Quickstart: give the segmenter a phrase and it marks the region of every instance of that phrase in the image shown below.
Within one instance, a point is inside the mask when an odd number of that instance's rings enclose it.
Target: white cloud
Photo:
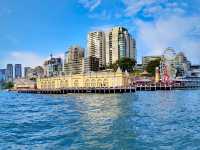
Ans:
[[[140,13],[142,15],[148,17],[158,17],[164,15],[172,14],[174,13],[178,14],[177,13],[181,14],[185,13],[185,9],[188,7],[187,3],[183,2],[171,2],[167,0],[158,0],[160,1],[154,0],[124,0],[125,8],[125,15],[128,16],[134,16]]]
[[[23,65],[24,68],[25,66],[34,67],[39,65],[43,65],[43,63],[45,59],[44,57],[40,56],[40,55],[30,51],[14,51],[10,53],[9,53],[7,58],[8,58],[10,59],[6,59],[4,62],[5,64],[10,63],[14,64],[19,63]]]
[[[164,49],[168,47],[174,47],[176,50],[185,52],[186,55],[195,63],[200,63],[200,58],[199,60],[200,55],[199,51],[200,49],[200,28],[199,24],[200,20],[196,6],[191,5],[190,1],[186,1],[186,0],[174,2],[166,0],[122,0],[125,5],[124,15],[129,16],[133,23],[129,27],[136,26],[137,36],[136,38],[139,57],[146,55],[154,55],[161,54]],[[138,16],[151,17],[150,21],[143,19]],[[196,4],[197,2],[193,3]]]
[[[150,55],[157,54],[161,54],[164,49],[170,46],[170,47],[174,47],[175,49],[179,51],[183,51],[186,55],[196,63],[200,63],[200,52],[199,54],[200,46],[200,32],[199,27],[200,17],[194,16],[188,17],[190,16],[186,16],[176,15],[178,16],[163,17],[158,19],[153,22],[147,22],[140,20],[136,21],[136,24],[138,28],[137,40],[138,44],[138,48],[139,50],[143,50],[143,54],[140,55],[144,55],[145,54]]]
[[[30,67],[43,66],[44,61],[50,59],[50,56],[46,55],[47,56],[42,56],[42,55],[33,51],[29,51],[25,50],[21,51],[21,50],[19,51],[15,51],[7,52],[9,53],[5,56],[1,55],[0,66],[0,68],[5,68],[6,64],[22,64],[22,67]],[[64,52],[56,51],[57,53],[54,54],[53,57],[58,57],[62,58],[63,61],[64,59]]]
[[[125,0],[123,1],[126,7],[125,12],[127,16],[130,16],[135,15],[145,7],[149,6],[155,3],[157,1],[155,0]]]
[[[88,9],[91,11],[92,11],[100,5],[102,1],[100,0],[79,0],[79,3],[83,5],[83,7],[84,7]]]

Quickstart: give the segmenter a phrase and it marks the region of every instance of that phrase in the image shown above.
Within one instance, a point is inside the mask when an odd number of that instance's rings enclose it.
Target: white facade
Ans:
[[[105,47],[106,49],[105,37],[105,33],[101,31],[97,31],[95,32],[90,32],[88,35],[87,47],[88,51],[88,56],[86,57],[91,57],[89,56],[95,57],[99,59],[99,66],[100,68],[105,66],[106,64],[106,52]]]

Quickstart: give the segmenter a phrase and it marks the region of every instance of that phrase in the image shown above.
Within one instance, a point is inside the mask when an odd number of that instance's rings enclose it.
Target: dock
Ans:
[[[24,93],[41,94],[60,94],[77,93],[92,93],[101,94],[122,93],[131,93],[136,92],[136,88],[134,87],[119,87],[121,88],[117,87],[119,88],[71,88],[55,89],[45,89],[41,90],[37,89],[25,89],[17,90],[18,93]]]
[[[179,90],[198,89],[200,89],[200,84],[172,84],[168,85],[164,84],[146,84],[144,85],[133,85],[129,87],[113,87],[105,88],[107,87],[99,88],[70,88],[52,89],[21,89],[15,90],[19,93],[23,93],[42,94],[60,94],[77,93],[91,93],[102,94],[121,93],[133,93],[137,91],[156,91],[160,90],[162,91]]]

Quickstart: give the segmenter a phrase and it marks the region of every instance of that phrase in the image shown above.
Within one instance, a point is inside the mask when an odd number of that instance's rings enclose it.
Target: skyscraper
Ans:
[[[6,69],[0,69],[0,82],[7,80],[6,79]]]
[[[15,78],[18,79],[16,78],[21,78],[22,76],[22,65],[20,64],[15,64]]]
[[[7,64],[6,71],[6,80],[9,81],[13,81],[13,65],[11,64]]]
[[[67,53],[66,51],[64,66],[64,72],[67,74],[78,74],[83,72],[83,68],[84,56],[84,49],[79,46],[71,46],[68,51]]]
[[[183,52],[179,52],[179,54],[178,52],[175,58],[175,63],[177,70],[177,71],[176,75],[179,76],[187,76],[188,72],[189,74],[188,70],[189,71],[191,66],[191,62],[189,61],[188,60],[184,53]]]
[[[26,67],[24,69],[24,77],[27,79],[31,79],[44,77],[44,70],[42,66],[38,66],[34,68]]]
[[[44,62],[44,76],[49,76],[60,75],[63,70],[63,68],[62,59],[60,58],[54,58],[51,54],[51,58],[48,60]]]
[[[99,59],[99,67],[102,68],[106,66],[106,48],[105,33],[101,31],[94,31],[96,32],[91,32],[88,34],[87,45],[88,53],[87,57],[95,57]]]
[[[87,47],[88,51],[87,57],[95,57],[99,59],[99,66],[100,68],[104,68],[107,66],[109,66],[114,63],[121,58],[125,57],[135,59],[136,61],[136,43],[126,28],[122,27],[115,27],[110,30],[106,32],[100,31],[90,32],[88,35]]]
[[[24,67],[24,77],[27,78],[28,77],[28,73],[31,69],[31,67]]]
[[[99,71],[99,59],[95,57],[90,56],[90,57],[85,58],[84,60],[84,64],[83,69],[84,69],[84,73],[95,72],[95,71]]]
[[[114,63],[121,58],[125,57],[130,58],[132,58],[136,60],[136,43],[135,41],[129,33],[127,29],[123,27],[115,27],[110,30],[112,31],[107,32],[106,35],[107,36],[106,39],[106,64],[109,65]]]

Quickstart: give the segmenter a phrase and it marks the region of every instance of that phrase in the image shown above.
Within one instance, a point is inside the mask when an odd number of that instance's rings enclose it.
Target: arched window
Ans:
[[[49,82],[45,81],[45,88],[48,89],[48,83]]]
[[[90,87],[90,80],[88,79],[86,80],[85,81],[85,87]]]
[[[96,81],[97,80],[93,79],[91,81],[91,87],[96,87]]]
[[[106,79],[104,79],[103,84],[104,87],[108,87],[108,80]]]
[[[97,87],[102,87],[102,80],[100,79],[98,79],[97,83]]]
[[[57,88],[61,88],[62,84],[61,86],[61,80],[57,80]]]
[[[68,87],[69,85],[68,84],[68,80],[65,80],[64,83],[64,87]]]
[[[54,89],[55,87],[55,81],[52,81],[51,88]]]
[[[59,80],[60,86],[60,88],[64,88],[65,86],[65,82],[64,82],[61,80]]]
[[[78,87],[79,85],[78,80],[75,80],[74,83],[74,87]]]
[[[47,81],[48,83],[48,89],[51,89],[51,81]]]

